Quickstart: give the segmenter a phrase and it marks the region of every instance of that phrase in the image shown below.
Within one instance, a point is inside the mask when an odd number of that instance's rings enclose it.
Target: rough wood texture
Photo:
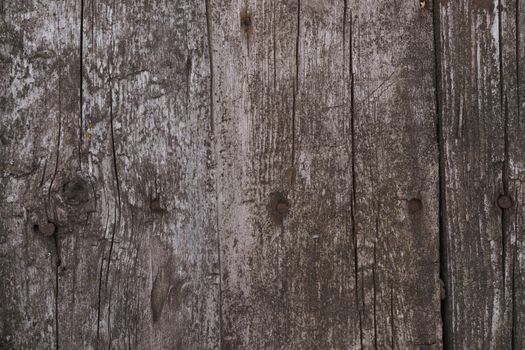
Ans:
[[[62,171],[62,159],[77,151],[78,125],[79,106],[79,47],[80,9],[76,1],[53,2],[20,1],[1,1],[0,6],[0,76],[0,177],[0,274],[2,285],[0,289],[0,349],[50,349],[57,346],[59,296],[60,284],[58,277],[60,260],[58,256],[59,238],[64,232],[61,226],[48,225],[48,220],[54,222],[61,213],[55,205],[55,189],[59,188]]]
[[[80,318],[73,316],[62,332],[71,335],[79,328],[91,328],[92,334],[87,341],[92,343],[95,335],[98,348],[211,348],[218,340],[218,285],[215,277],[218,267],[215,193],[213,182],[213,153],[211,149],[210,69],[205,5],[195,6],[190,2],[168,3],[147,1],[130,3],[117,1],[85,1],[83,15],[83,108],[82,169],[87,173],[95,187],[97,206],[90,218],[100,230],[91,232],[95,247],[92,254],[84,255],[84,262],[73,252],[70,257],[80,267],[90,266],[86,274],[97,272],[83,301],[98,304],[92,315],[94,322],[81,327],[72,324]],[[69,285],[86,281],[88,276],[79,273],[71,275]],[[71,241],[69,251],[74,252],[76,242]]]
[[[0,349],[521,349],[525,343],[525,245],[522,235],[525,217],[521,203],[525,195],[524,90],[519,87],[525,76],[521,62],[525,62],[524,2],[511,0],[406,1],[322,0],[175,1],[149,0],[0,1]]]
[[[524,188],[525,172],[525,123],[523,119],[525,97],[523,89],[520,85],[525,79],[523,64],[525,60],[524,42],[525,34],[523,25],[525,18],[525,2],[521,1],[516,2],[502,1],[501,22],[501,83],[504,111],[504,149],[505,155],[503,173],[503,193],[498,202],[503,212],[502,227],[504,234],[503,238],[506,243],[505,260],[505,291],[507,333],[510,337],[507,341],[512,349],[522,349],[525,345],[525,254],[523,231],[525,223],[525,213],[523,207],[525,196]]]
[[[441,343],[439,264],[438,175],[438,150],[436,139],[435,95],[433,87],[434,71],[432,25],[432,14],[427,7],[411,1],[355,2],[350,8],[352,15],[352,61],[354,69],[354,97],[353,112],[355,159],[354,165],[355,183],[355,234],[357,238],[357,253],[360,321],[362,325],[362,347],[367,348],[439,348]]]
[[[523,145],[519,114],[517,54],[520,48],[517,35],[522,35],[516,22],[519,18],[518,2],[498,1],[441,1],[437,17],[439,49],[438,54],[439,102],[442,150],[443,263],[447,297],[444,307],[446,342],[453,348],[497,349],[520,348],[517,344],[523,335],[515,328],[520,311],[517,285],[520,281],[519,246],[520,236],[519,193],[520,185],[519,178],[523,168]]]

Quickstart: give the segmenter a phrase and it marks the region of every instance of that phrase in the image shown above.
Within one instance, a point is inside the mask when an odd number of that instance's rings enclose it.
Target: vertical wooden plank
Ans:
[[[288,278],[284,272],[283,218],[288,210],[289,183],[293,137],[293,104],[295,72],[295,58],[297,3],[285,1],[229,1],[215,2],[209,1],[209,13],[213,66],[213,111],[217,158],[218,222],[220,240],[221,282],[221,349],[248,348],[278,348],[289,344],[288,311]],[[276,209],[280,202],[282,209]]]
[[[59,223],[62,234],[59,240],[61,263],[58,281],[60,289],[58,307],[58,312],[62,320],[59,330],[60,336],[59,346],[63,348],[83,346],[89,348],[107,347],[107,342],[99,342],[100,330],[104,330],[104,323],[107,319],[101,311],[107,302],[102,293],[106,285],[107,259],[112,234],[116,229],[116,218],[118,208],[113,159],[109,111],[107,85],[108,76],[107,63],[98,67],[97,75],[90,72],[89,59],[93,54],[89,38],[95,34],[86,18],[94,19],[92,2],[80,2],[78,30],[79,34],[78,47],[80,67],[77,73],[79,81],[80,110],[76,120],[71,119],[66,121],[66,125],[76,124],[79,131],[77,155],[70,152],[60,160],[61,168],[53,194],[54,204],[60,214]],[[109,47],[109,34],[104,38],[99,36],[98,46]],[[105,23],[104,16],[100,16],[100,24]],[[110,30],[106,26],[106,34]]]
[[[57,253],[58,236],[62,234],[61,229],[57,222],[58,215],[53,202],[53,192],[56,185],[62,157],[70,151],[78,148],[78,112],[79,108],[78,85],[79,60],[78,51],[79,29],[79,7],[76,1],[45,2],[33,1],[1,1],[0,6],[0,174],[0,273],[2,284],[0,291],[0,349],[50,349],[58,346],[59,331],[57,327],[62,321],[57,310],[60,294],[58,278],[60,260]],[[72,129],[66,125],[69,119],[77,121],[77,125]]]
[[[218,148],[219,229],[220,235],[222,315],[222,348],[278,348],[355,347],[360,345],[355,300],[353,241],[350,209],[352,194],[351,144],[349,110],[350,91],[348,43],[349,39],[345,3],[341,1],[331,4],[314,1],[289,1],[239,2],[210,3],[213,52],[214,117]]]
[[[289,287],[291,344],[298,348],[329,348],[348,349],[360,347],[359,319],[357,301],[354,236],[352,221],[353,176],[352,159],[351,90],[350,44],[351,24],[347,1],[322,2],[318,1],[301,1],[298,23],[296,102],[294,125],[293,169],[296,174],[290,196],[290,217],[285,227],[284,238],[286,265]]]
[[[353,88],[355,99],[353,103],[353,129],[355,160],[355,234],[357,238],[357,254],[360,322],[363,348],[422,348],[437,349],[441,347],[438,203],[438,149],[436,139],[435,116],[433,40],[431,5],[424,1],[351,1]]]
[[[523,136],[525,132],[525,50],[525,1],[516,1],[514,30],[515,58],[516,88],[515,92],[516,98],[516,108],[514,117],[509,125],[509,139],[513,141],[509,149],[512,159],[509,175],[511,179],[509,192],[514,203],[515,219],[509,226],[511,230],[511,236],[514,240],[513,263],[513,287],[513,315],[512,324],[513,346],[517,349],[525,347],[525,238],[523,234],[523,228],[525,224],[525,155],[523,151],[525,147],[525,140]]]
[[[475,348],[494,349],[511,348],[511,339],[509,305],[509,241],[507,233],[508,217],[498,198],[508,192],[508,158],[506,100],[504,93],[502,51],[503,46],[501,1],[441,1],[438,16],[440,76],[440,122],[442,130],[442,155],[444,182],[444,226],[446,261],[445,271],[447,296],[445,305],[447,345],[452,348]]]
[[[503,191],[498,198],[498,205],[502,213],[502,228],[505,251],[504,257],[505,269],[504,283],[505,287],[505,314],[507,342],[511,349],[521,349],[525,344],[525,326],[523,315],[525,311],[524,294],[524,250],[522,230],[524,223],[523,202],[524,194],[523,180],[525,176],[525,141],[523,137],[525,131],[523,119],[524,97],[520,84],[524,79],[522,66],[525,56],[523,50],[523,41],[525,33],[520,28],[523,22],[525,6],[522,1],[516,1],[502,0],[500,8],[501,33],[500,37],[501,57],[501,82],[504,117],[504,159],[502,179],[503,183]]]
[[[88,212],[87,216],[79,215],[83,222],[71,229],[72,233],[61,242],[64,272],[60,284],[64,290],[61,307],[63,318],[61,345],[64,349],[82,346],[94,348],[182,348],[201,349],[218,347],[218,305],[216,221],[210,110],[210,72],[205,3],[196,6],[191,2],[138,1],[85,1],[83,5],[82,74],[83,84],[81,172],[64,182],[62,197],[86,197],[69,203],[71,212]]]

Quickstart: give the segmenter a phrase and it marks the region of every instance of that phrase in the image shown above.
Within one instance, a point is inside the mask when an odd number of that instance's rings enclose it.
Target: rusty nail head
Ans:
[[[39,232],[44,236],[48,237],[53,235],[55,232],[56,228],[54,224],[50,222],[39,225],[38,228]]]
[[[162,210],[160,202],[160,199],[156,198],[155,198],[150,201],[150,208],[152,212],[161,212]]]
[[[512,199],[507,195],[502,195],[498,198],[497,202],[499,207],[503,209],[507,209],[512,207]]]
[[[277,211],[281,214],[285,214],[288,213],[288,204],[284,202],[279,202],[276,207]]]
[[[287,213],[289,208],[287,203],[283,202],[279,202],[276,207],[277,211],[281,214],[285,214]]]
[[[417,212],[421,210],[423,205],[422,206],[422,201],[418,198],[413,198],[409,200],[408,205],[409,212],[413,213]]]

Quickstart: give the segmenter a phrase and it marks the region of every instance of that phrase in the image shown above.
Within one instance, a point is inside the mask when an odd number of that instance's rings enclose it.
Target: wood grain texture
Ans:
[[[132,7],[128,2],[112,1],[86,1],[84,5],[83,87],[85,92],[83,100],[83,166],[96,185],[97,213],[92,216],[101,230],[94,232],[98,255],[87,255],[76,266],[92,266],[86,273],[96,272],[98,276],[90,286],[88,302],[96,301],[91,327],[96,326],[96,348],[212,348],[218,339],[218,306],[216,216],[210,107],[210,68],[205,4],[195,6],[190,2],[134,2]],[[76,281],[81,284],[88,276],[76,274]],[[71,333],[80,326],[72,326]]]
[[[432,15],[428,7],[421,7],[418,2],[403,1],[377,2],[357,2],[350,7],[352,18],[352,58],[355,101],[353,105],[355,164],[355,234],[357,238],[358,294],[362,344],[363,348],[437,349],[441,347],[439,267],[438,182],[438,150],[436,140]]]
[[[524,258],[523,231],[524,217],[523,208],[524,194],[523,182],[525,171],[525,150],[523,113],[525,100],[520,84],[524,79],[522,68],[524,55],[523,48],[523,41],[525,34],[520,26],[524,19],[525,8],[523,2],[502,1],[500,14],[501,22],[500,48],[501,52],[500,64],[501,74],[501,96],[503,101],[504,115],[504,151],[505,157],[502,177],[503,185],[503,192],[498,201],[502,214],[502,229],[505,246],[505,273],[504,277],[506,316],[507,341],[512,349],[519,349],[525,347],[525,326],[523,315],[525,309],[524,299]]]
[[[512,44],[509,45],[506,64],[511,66],[509,77],[516,85],[511,100],[514,108],[509,124],[509,131],[508,138],[513,141],[509,144],[509,155],[512,159],[509,174],[509,192],[513,198],[515,215],[511,225],[511,236],[514,240],[512,259],[513,266],[512,273],[512,294],[513,298],[512,329],[513,344],[516,349],[525,347],[525,239],[522,228],[525,224],[525,210],[524,206],[525,198],[525,151],[525,141],[523,137],[525,126],[524,118],[525,114],[525,68],[524,64],[525,60],[525,1],[518,1],[514,9],[512,4],[507,5],[510,9],[508,17],[512,18],[513,13],[515,17],[514,25],[507,29],[510,38],[515,40],[514,53],[512,49]],[[514,71],[516,79],[512,80]]]
[[[0,349],[49,349],[56,348],[59,323],[57,296],[60,292],[58,277],[60,261],[56,237],[63,234],[61,226],[49,225],[48,221],[56,223],[59,214],[54,205],[54,190],[57,186],[63,155],[78,149],[70,141],[78,138],[78,122],[73,132],[67,125],[67,120],[76,120],[79,113],[78,76],[80,59],[78,54],[79,32],[79,7],[76,1],[50,2],[26,1],[1,1],[0,6],[0,72],[0,143],[0,198],[0,273],[2,284],[0,288]]]
[[[511,0],[406,1],[322,0],[172,1],[154,0],[0,1],[0,349],[521,349],[525,343],[525,257],[523,200],[525,193],[524,89],[520,85],[525,79],[524,2]]]
[[[296,74],[297,2],[254,2],[243,3],[235,1],[209,2],[209,15],[213,64],[213,91],[214,131],[217,157],[218,221],[220,240],[221,274],[221,349],[252,348],[277,348],[290,345],[290,311],[287,248],[284,242],[286,233],[285,226],[293,207],[290,194],[293,177],[292,160]],[[279,204],[284,208],[277,210]]]
[[[520,216],[512,203],[519,192],[519,177],[523,146],[518,135],[520,129],[518,95],[517,54],[519,50],[518,39],[520,35],[516,21],[519,16],[517,2],[497,1],[470,1],[442,2],[439,7],[438,25],[440,45],[439,59],[440,65],[439,79],[441,83],[439,107],[441,111],[443,173],[445,257],[447,299],[445,309],[446,338],[450,347],[489,349],[515,348],[522,335],[516,332],[516,321],[521,313],[516,304],[516,286],[519,281],[518,249]]]

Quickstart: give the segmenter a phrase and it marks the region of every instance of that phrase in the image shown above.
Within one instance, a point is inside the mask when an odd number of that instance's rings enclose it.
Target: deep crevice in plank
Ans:
[[[520,110],[521,106],[520,85],[520,0],[516,0],[515,5],[516,6],[515,25],[516,30],[515,31],[516,38],[515,48],[516,68],[517,80],[516,84],[517,92],[517,129],[520,130],[520,119],[521,115]]]
[[[520,130],[521,115],[520,76],[520,1],[516,0],[515,5],[515,36],[516,34],[515,41],[516,77],[517,105],[517,129]],[[516,349],[516,341],[517,333],[516,335],[517,316],[515,276],[515,267],[517,263],[517,252],[518,238],[516,234],[513,250],[512,267],[512,279],[511,283],[512,295],[512,312],[511,345],[512,349]],[[517,197],[513,200],[517,203]]]
[[[277,71],[276,67],[277,63],[276,58],[276,50],[277,52],[276,44],[277,46],[276,39],[276,29],[275,8],[275,1],[273,1],[272,4],[272,51],[273,73],[273,86],[274,94],[277,90]]]
[[[113,168],[115,176],[117,197],[117,205],[114,210],[115,220],[113,226],[110,244],[106,274],[105,285],[106,293],[108,290],[109,274],[114,243],[114,238],[120,224],[121,217],[121,205],[120,182],[118,172],[116,152],[114,133],[113,97],[112,79],[110,79],[110,130],[111,140]],[[111,344],[111,330],[110,318],[111,304],[109,300],[108,305],[108,339],[109,337],[108,346],[112,345]]]
[[[504,161],[502,169],[502,183],[504,194],[508,196],[508,173],[509,155],[508,132],[508,103],[505,91],[503,59],[503,37],[502,16],[501,9],[502,7],[501,0],[498,0],[498,7],[497,11],[498,21],[498,29],[499,73],[500,83],[499,81],[500,89],[500,106],[503,111],[504,143]],[[503,246],[503,256],[505,259],[505,243]],[[503,237],[505,239],[505,231],[502,231]],[[505,269],[503,271],[503,278],[505,278]],[[505,262],[502,266],[505,268]],[[502,216],[502,222],[503,220],[503,214]]]
[[[298,0],[297,5],[297,15],[296,22],[297,20],[296,31],[295,56],[295,77],[293,89],[292,114],[292,139],[291,162],[291,166],[293,167],[295,160],[295,148],[296,134],[295,125],[296,120],[297,96],[299,88],[299,51],[300,29],[300,20],[301,6],[301,2],[302,1]]]
[[[503,111],[503,115],[504,119],[503,124],[504,159],[502,169],[502,179],[503,195],[509,196],[509,149],[508,126],[508,100],[505,91],[504,70],[503,47],[503,40],[502,5],[501,0],[498,0],[497,12],[498,20],[498,37],[500,92],[500,105]],[[506,280],[507,282],[507,244],[511,243],[507,234],[509,227],[509,208],[501,208],[501,233],[502,255],[501,264],[502,262],[502,284],[503,294],[505,302],[504,307],[504,311],[507,307],[506,299],[507,291]],[[514,317],[514,295],[513,284],[514,276],[512,267],[510,279],[511,279],[511,303],[510,308],[511,318],[510,337],[511,349],[514,349],[515,332]]]
[[[82,169],[82,160],[83,138],[83,124],[84,126],[83,119],[83,30],[84,8],[84,0],[81,0],[80,5],[81,6],[80,13],[80,37],[79,60],[79,73],[80,77],[79,86],[79,103],[80,107],[79,114],[80,119],[79,138],[79,147],[78,151],[79,163],[79,168]]]
[[[441,110],[442,98],[442,72],[441,61],[442,55],[440,33],[441,28],[440,19],[440,1],[434,0],[433,5],[434,58],[434,71],[435,75],[434,79],[435,89],[436,115],[436,134],[438,150],[438,173],[439,219],[439,276],[445,287],[445,297],[441,299],[442,339],[442,348],[446,350],[452,347],[452,335],[450,327],[450,309],[449,302],[450,298],[448,284],[448,250],[447,246],[448,242],[446,227],[446,194],[445,190],[446,186],[445,170],[442,109]]]
[[[215,180],[216,222],[217,257],[219,280],[218,301],[218,321],[219,331],[218,348],[222,350],[222,340],[223,336],[222,321],[223,312],[222,309],[222,278],[221,245],[219,225],[219,197],[217,173],[215,170],[214,174]],[[213,61],[212,38],[209,0],[205,0],[205,9],[207,32],[210,78],[210,91],[209,89],[210,97],[209,103],[210,113],[210,132],[212,141],[216,141],[214,123],[214,76]],[[216,142],[212,142],[212,144],[215,149],[215,158],[214,162],[218,162],[219,157],[218,155]],[[215,164],[215,169],[217,169],[217,164]]]
[[[511,348],[512,350],[516,349],[516,339],[517,335],[516,331],[517,317],[516,295],[515,284],[515,267],[517,263],[517,258],[516,247],[517,243],[516,241],[513,249],[512,266],[512,278],[511,283],[512,303],[511,308],[512,306],[512,310],[511,333]]]
[[[503,191],[505,195],[509,196],[509,146],[508,123],[509,114],[507,97],[505,95],[504,114],[504,162],[502,172]],[[509,208],[501,208],[501,215],[502,237],[502,246],[503,280],[503,286],[504,294],[505,296],[506,282],[506,269],[507,251],[506,246],[509,238],[507,234],[509,230]],[[515,349],[515,300],[514,277],[514,268],[515,250],[514,248],[511,265],[511,273],[510,277],[511,283],[511,311],[510,309],[511,315],[511,349]],[[511,244],[510,240],[508,243]]]
[[[378,348],[377,342],[378,338],[377,319],[377,291],[376,268],[377,264],[376,249],[376,242],[374,242],[373,247],[373,264],[372,268],[373,288],[373,310],[374,332],[374,349],[377,350]]]
[[[97,348],[99,347],[100,333],[100,327],[101,311],[101,307],[102,285],[103,272],[104,262],[104,256],[102,253],[102,257],[99,271],[99,275],[98,282],[99,280],[98,289],[97,311],[97,321],[96,340]],[[108,224],[107,221],[104,230],[104,237],[105,239],[105,234],[107,230],[107,226]],[[108,221],[109,219],[109,215],[107,219]]]
[[[374,349],[377,350],[378,348],[377,340],[378,340],[377,315],[377,294],[378,288],[376,275],[377,263],[376,242],[378,241],[380,217],[380,203],[381,202],[377,201],[377,210],[375,224],[375,235],[373,245],[373,258],[372,275],[373,281],[372,279],[373,285],[373,310],[374,332]]]
[[[59,277],[58,273],[59,268],[59,264],[57,263],[55,267],[55,319],[55,332],[56,346],[56,350],[59,350],[59,334],[58,309],[59,287]],[[55,238],[55,243],[57,240],[55,236]]]
[[[51,212],[51,193],[56,176],[58,172],[58,167],[60,155],[62,119],[61,94],[62,94],[61,74],[59,72],[58,87],[58,98],[59,102],[58,121],[58,133],[56,153],[55,163],[55,167],[54,171],[48,190],[48,196],[46,208],[46,213],[48,222],[51,217],[48,211],[48,207]],[[55,331],[56,349],[59,350],[59,328],[58,313],[59,283],[58,268],[60,265],[60,260],[58,244],[57,232],[56,231],[52,237],[54,241],[56,260],[55,269]]]
[[[355,105],[354,82],[353,59],[353,42],[352,19],[350,16],[349,27],[350,28],[349,35],[349,54],[350,84],[351,82],[350,91],[350,106],[351,128],[351,137],[352,181],[351,208],[352,230],[354,250],[354,272],[355,286],[356,310],[359,316],[359,326],[360,346],[362,349],[363,343],[363,339],[362,316],[360,311],[359,290],[359,265],[357,241],[356,222],[356,175],[355,168],[356,158],[355,123]]]
[[[58,167],[60,154],[61,138],[62,119],[61,102],[61,76],[59,73],[58,86],[59,103],[58,120],[58,128],[57,145],[55,157],[55,167],[47,193],[47,197],[46,214],[48,221],[52,216],[50,212],[51,208],[51,193],[58,171]]]
[[[395,322],[394,305],[394,292],[392,284],[390,287],[390,307],[391,327],[391,349],[394,350],[395,348],[395,325],[394,320]]]
[[[209,58],[210,80],[210,102],[209,100],[210,108],[210,131],[213,136],[214,132],[214,116],[213,114],[214,110],[213,92],[214,86],[213,63],[212,43],[211,38],[212,37],[211,30],[211,20],[210,15],[209,0],[205,0],[205,9],[207,30],[208,52]]]
[[[343,15],[343,34],[342,32],[343,40],[343,63],[345,70],[343,75],[346,77],[345,73],[346,73],[346,25],[347,18],[348,4],[348,0],[344,0]]]

